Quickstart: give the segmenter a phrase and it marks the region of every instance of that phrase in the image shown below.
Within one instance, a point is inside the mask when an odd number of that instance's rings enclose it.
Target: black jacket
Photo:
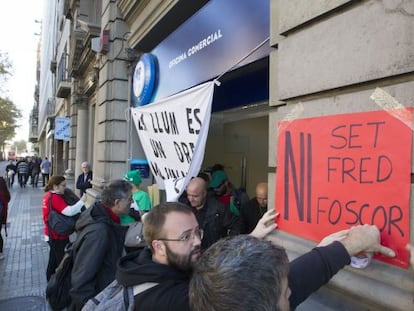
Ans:
[[[133,253],[121,258],[119,262],[116,277],[119,283],[125,286],[130,286],[142,284],[146,282],[154,282],[160,284],[143,292],[135,297],[135,310],[180,311],[185,311],[189,310],[189,299],[188,295],[190,275],[166,265],[159,264],[152,261],[151,251],[147,248],[143,250]],[[290,267],[288,278],[291,291],[290,302],[291,311],[293,310],[314,292],[329,281],[336,273],[346,265],[350,263],[350,258],[346,250],[340,242],[335,242],[325,247],[318,247],[292,261]]]
[[[6,167],[6,171],[8,174],[9,170],[13,170],[16,174],[17,171],[17,169],[16,165],[12,164],[8,164]]]
[[[78,176],[76,184],[76,188],[80,190],[80,196],[82,196],[86,191],[87,190],[85,189],[92,188],[92,186],[90,182],[93,178],[92,170],[87,173],[87,177],[85,181],[84,173],[82,173]]]
[[[252,232],[255,228],[258,222],[266,211],[267,211],[267,207],[260,207],[257,201],[256,196],[250,200],[242,205],[240,210],[241,230],[240,234],[248,234]]]
[[[122,226],[113,221],[109,213],[106,209],[100,202],[96,202],[93,206],[84,211],[79,218],[76,224],[76,229],[77,237],[74,243],[75,258],[71,276],[72,286],[70,293],[72,300],[72,304],[69,310],[80,310],[84,303],[90,298],[94,296],[102,290],[115,279],[116,265],[118,260],[122,255],[125,236],[127,227]]]
[[[232,234],[234,232],[238,233],[240,229],[236,228],[238,224],[235,220],[233,216],[228,208],[227,208],[215,198],[211,196],[207,196],[206,202],[202,208],[198,210],[193,207],[193,211],[199,224],[200,228],[204,230],[204,235],[202,241],[201,248],[204,250],[220,239],[227,236]]]
[[[189,273],[178,270],[168,265],[160,264],[153,261],[151,252],[148,247],[139,251],[126,255],[119,260],[116,278],[119,283],[125,286],[130,286],[142,284],[148,282],[159,283],[159,284],[139,294],[135,298],[135,310],[180,311],[190,311],[188,294],[189,286]]]
[[[303,255],[297,258],[290,263],[290,269],[288,277],[289,286],[291,290],[290,303],[291,310],[293,310],[313,293],[326,283],[341,269],[346,265],[350,263],[350,257],[343,245],[339,242],[335,242],[325,247],[318,247]]]

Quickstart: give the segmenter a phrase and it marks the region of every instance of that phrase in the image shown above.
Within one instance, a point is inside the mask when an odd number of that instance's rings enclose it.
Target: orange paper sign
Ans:
[[[409,258],[405,246],[409,241],[409,208],[412,140],[412,130],[406,124],[412,123],[412,109],[404,114],[408,122],[402,122],[385,111],[358,113],[280,122],[279,127],[278,153],[277,158],[276,209],[281,215],[278,220],[279,229],[316,241],[334,232],[361,224],[376,224],[381,232],[382,243],[396,251],[397,257],[392,259],[377,255],[377,259],[402,267],[407,267]]]

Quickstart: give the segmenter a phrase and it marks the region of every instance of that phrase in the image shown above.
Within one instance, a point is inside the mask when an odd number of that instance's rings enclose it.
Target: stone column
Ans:
[[[97,98],[95,114],[95,128],[94,161],[93,165],[94,171],[94,186],[98,187],[103,186],[108,180],[121,178],[126,169],[126,164],[128,156],[127,148],[128,132],[125,113],[129,106],[128,93],[128,88],[129,62],[125,55],[124,46],[124,36],[128,31],[128,27],[121,17],[115,1],[102,1],[102,20],[101,29],[109,30],[109,42],[108,51],[101,55],[99,73],[99,88],[97,92]]]

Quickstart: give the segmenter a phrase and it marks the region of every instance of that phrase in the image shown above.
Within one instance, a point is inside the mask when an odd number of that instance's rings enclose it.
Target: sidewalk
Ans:
[[[43,241],[43,224],[41,210],[41,203],[44,192],[42,187],[34,188],[30,185],[21,189],[16,181],[10,192],[12,198],[9,204],[8,229],[8,237],[5,237],[4,228],[2,234],[4,241],[4,251],[5,259],[0,261],[0,310],[17,310],[21,311],[32,310],[49,310],[45,300],[46,277],[45,270],[47,265],[49,249],[47,243]]]

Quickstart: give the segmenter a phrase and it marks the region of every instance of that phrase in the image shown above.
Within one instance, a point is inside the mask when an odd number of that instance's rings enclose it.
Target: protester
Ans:
[[[149,247],[122,257],[119,262],[116,278],[119,283],[125,286],[137,285],[149,282],[159,283],[159,284],[135,296],[135,310],[178,310],[182,311],[189,310],[188,291],[189,281],[193,264],[201,256],[201,240],[203,236],[203,232],[198,223],[191,208],[181,203],[167,202],[155,206],[146,216],[144,222],[145,239]],[[273,211],[269,211],[259,222],[256,229],[251,234],[261,239],[274,229],[276,225],[274,221],[275,215]],[[270,225],[266,226],[269,221]]]
[[[247,194],[244,189],[240,188],[235,188],[233,184],[229,180],[227,175],[224,170],[215,170],[211,176],[210,187],[215,193],[217,197],[218,201],[225,205],[231,212],[236,218],[240,215],[240,209],[242,205],[248,202],[249,198]]]
[[[182,193],[178,199],[178,202],[191,206],[187,196],[187,193],[186,188]],[[198,172],[200,173],[196,176],[200,178],[201,178],[205,181],[208,186],[210,182],[210,176],[208,173],[204,172]],[[212,189],[208,188],[207,191],[207,196],[214,196],[215,198],[215,195]]]
[[[204,232],[201,248],[204,250],[221,238],[230,235],[238,234],[240,230],[239,227],[239,222],[234,221],[234,218],[228,209],[213,196],[209,196],[207,189],[208,185],[205,180],[199,177],[194,177],[189,183],[186,189],[188,203],[191,207],[201,228]]]
[[[126,172],[123,178],[132,184],[132,194],[134,209],[140,212],[141,215],[147,212],[151,209],[151,204],[150,199],[148,193],[141,189],[140,186],[142,182],[141,175],[138,170],[133,170]],[[134,219],[129,220],[134,222]],[[121,220],[122,223],[122,217]]]
[[[193,310],[201,311],[240,310],[277,310],[284,311],[293,310],[311,294],[325,284],[341,269],[350,262],[350,257],[364,251],[369,252],[377,252],[389,257],[394,257],[395,253],[390,249],[380,244],[380,232],[376,226],[364,225],[352,227],[340,241],[335,241],[326,246],[320,246],[288,263],[287,255],[284,249],[273,244],[269,241],[262,241],[255,238],[243,235],[219,241],[205,252],[195,266],[190,284],[190,303]]]
[[[124,180],[115,180],[106,185],[101,194],[101,199],[82,213],[76,224],[76,231],[77,235],[76,240],[73,245],[74,253],[74,263],[71,276],[72,287],[70,294],[72,302],[68,310],[80,310],[89,298],[93,297],[114,280],[117,260],[122,256],[125,235],[127,227],[120,225],[120,216],[129,212],[130,206],[132,201],[131,192],[132,188],[131,184]]]
[[[254,229],[256,225],[259,220],[267,210],[268,185],[266,182],[261,182],[257,184],[255,192],[256,196],[245,203],[241,205],[240,213],[241,227],[240,233],[250,233]]]
[[[65,247],[69,242],[69,235],[60,235],[48,226],[49,209],[51,208],[58,212],[68,216],[73,216],[80,213],[86,199],[85,195],[73,205],[68,205],[63,198],[63,194],[65,193],[66,183],[65,177],[56,175],[50,178],[48,183],[44,189],[45,193],[43,197],[42,208],[44,227],[45,241],[47,241],[50,247],[48,264],[46,272],[46,277],[48,281],[56,269],[63,257]]]
[[[85,161],[86,162],[82,162],[81,167],[82,173],[78,176],[76,184],[76,188],[79,189],[81,197],[85,192],[86,194],[86,189],[92,188],[92,186],[91,182],[93,178],[93,174],[89,163]]]
[[[1,234],[1,230],[3,225],[6,226],[7,224],[8,204],[11,198],[9,190],[5,180],[3,177],[0,177],[0,260],[4,259],[3,250],[4,243],[3,238]]]

